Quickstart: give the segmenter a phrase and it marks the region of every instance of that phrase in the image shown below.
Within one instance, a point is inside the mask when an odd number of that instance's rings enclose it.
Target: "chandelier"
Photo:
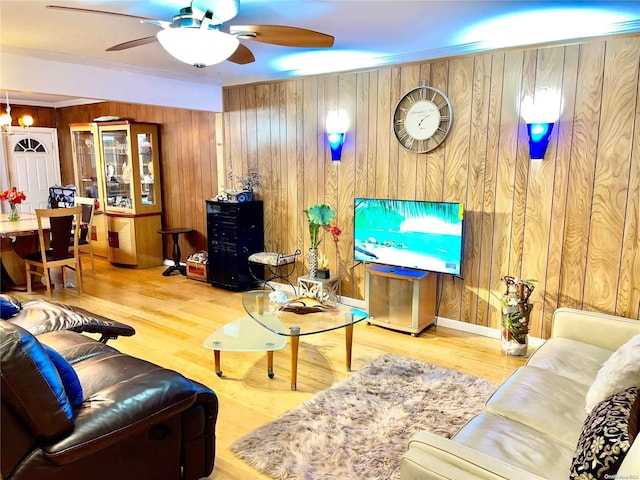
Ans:
[[[3,135],[11,135],[13,134],[11,110],[8,92],[6,92],[6,98],[5,96],[6,104],[6,113],[0,115],[0,133]],[[34,121],[33,117],[30,115],[24,115],[18,119],[18,122],[21,127],[26,128],[27,132],[30,133],[30,127],[33,125]]]

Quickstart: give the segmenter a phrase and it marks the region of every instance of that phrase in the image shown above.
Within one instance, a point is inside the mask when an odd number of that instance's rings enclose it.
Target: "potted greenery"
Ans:
[[[504,276],[500,279],[506,284],[506,290],[501,299],[502,321],[501,338],[502,350],[506,355],[522,356],[526,355],[528,346],[529,321],[530,315],[533,305],[528,301],[533,292],[535,280],[520,279],[512,276]]]
[[[228,178],[234,185],[233,189],[229,189],[225,191],[226,195],[233,201],[253,201],[253,190],[257,187],[262,186],[259,171],[252,170],[246,175],[234,175],[231,170],[228,174]]]

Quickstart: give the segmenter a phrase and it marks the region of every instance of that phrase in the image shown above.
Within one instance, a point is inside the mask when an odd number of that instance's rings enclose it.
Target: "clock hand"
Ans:
[[[433,112],[429,112],[427,115],[422,118],[418,124],[418,127],[420,127],[423,121],[429,117]]]

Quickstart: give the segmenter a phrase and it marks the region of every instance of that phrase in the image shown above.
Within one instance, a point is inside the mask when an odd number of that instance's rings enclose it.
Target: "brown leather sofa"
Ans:
[[[1,397],[0,456],[2,478],[20,480],[179,479],[190,480],[208,476],[213,470],[215,454],[215,426],[218,410],[218,399],[212,390],[173,371],[119,352],[114,348],[80,333],[64,330],[65,322],[49,323],[62,329],[34,335],[21,326],[15,321],[0,320],[0,393]],[[111,327],[100,317],[66,325],[79,330],[96,330],[107,338],[130,331],[116,321]],[[34,329],[44,328],[41,321],[26,325]],[[77,398],[74,406],[68,403],[72,397]]]

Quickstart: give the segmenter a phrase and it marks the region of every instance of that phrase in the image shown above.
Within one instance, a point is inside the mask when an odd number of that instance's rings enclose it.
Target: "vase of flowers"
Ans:
[[[311,242],[309,250],[309,276],[312,278],[316,277],[318,268],[318,246],[321,241],[320,234],[320,230],[328,231],[332,236],[333,241],[337,243],[341,230],[336,226],[331,226],[331,222],[335,216],[335,212],[328,204],[315,204],[311,207],[304,211],[308,217],[310,238]]]
[[[0,201],[8,201],[10,206],[10,210],[8,214],[8,221],[16,221],[20,219],[20,216],[16,205],[21,203],[27,198],[23,191],[18,191],[16,187],[14,187],[10,190],[6,190],[0,193]]]
[[[533,305],[528,301],[534,289],[533,280],[525,280],[510,276],[505,276],[500,279],[506,284],[506,290],[501,299],[502,321],[501,338],[502,352],[507,355],[520,356],[526,355],[528,346],[529,320]]]

